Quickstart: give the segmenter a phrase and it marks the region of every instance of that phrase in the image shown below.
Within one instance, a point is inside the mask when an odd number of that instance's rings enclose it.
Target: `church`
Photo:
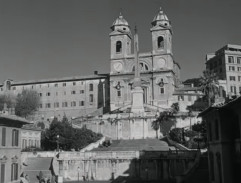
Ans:
[[[174,61],[172,49],[172,35],[173,35],[171,23],[161,8],[151,23],[152,27],[150,29],[152,40],[152,51],[138,54],[141,73],[141,84],[143,91],[143,100],[145,105],[168,108],[175,100],[172,94],[179,84],[180,80],[180,67],[178,63]],[[110,40],[110,48],[111,46],[110,55],[110,109],[113,110],[127,106],[131,104],[131,93],[133,82],[135,68],[134,55],[132,52],[132,36],[129,24],[128,23],[121,14],[120,14],[111,27]]]

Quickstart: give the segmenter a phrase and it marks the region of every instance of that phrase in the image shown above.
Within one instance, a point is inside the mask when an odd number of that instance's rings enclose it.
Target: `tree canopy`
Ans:
[[[176,121],[176,117],[175,115],[179,110],[179,104],[177,103],[173,103],[170,109],[165,111],[161,112],[160,113],[156,120],[155,119],[152,123],[152,127],[155,131],[156,129],[156,136],[158,135],[157,130],[161,129],[159,130],[164,134],[162,135],[167,135],[167,134],[170,130],[173,125],[175,125]]]
[[[40,98],[37,92],[32,90],[23,90],[22,93],[18,94],[16,99],[15,114],[19,116],[24,117],[26,118],[29,114],[30,115],[38,109],[40,102]]]
[[[59,145],[60,149],[68,151],[72,149],[78,150],[83,148],[89,144],[95,142],[100,139],[103,135],[95,133],[88,129],[84,128],[78,129],[80,128],[73,128],[71,124],[71,123],[68,122],[67,118],[63,117],[62,121],[58,121],[58,119],[54,118],[49,128],[42,132],[41,142],[43,150],[52,150],[57,149],[57,143],[59,143]]]

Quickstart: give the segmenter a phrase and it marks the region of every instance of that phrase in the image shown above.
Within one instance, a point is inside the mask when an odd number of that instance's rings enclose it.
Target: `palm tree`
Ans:
[[[200,85],[201,89],[207,98],[208,100],[208,107],[212,105],[214,102],[215,97],[218,93],[218,90],[219,86],[218,88],[219,83],[218,82],[217,77],[216,75],[211,73],[208,71],[204,71],[203,74],[203,76],[201,76],[200,81]]]

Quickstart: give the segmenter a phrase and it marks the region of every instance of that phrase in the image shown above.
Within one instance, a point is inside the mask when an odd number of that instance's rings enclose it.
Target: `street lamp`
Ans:
[[[59,135],[57,135],[57,150],[59,153]]]

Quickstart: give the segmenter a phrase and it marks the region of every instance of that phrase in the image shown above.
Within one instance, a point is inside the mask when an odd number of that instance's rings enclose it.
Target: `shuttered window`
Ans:
[[[16,163],[12,163],[11,168],[11,181],[19,179],[18,178],[18,164]]]
[[[6,128],[3,127],[2,130],[2,146],[6,146]]]
[[[12,146],[18,146],[19,136],[19,131],[15,129],[13,129],[12,132]]]
[[[1,164],[1,170],[0,179],[0,183],[4,183],[5,181],[5,164]]]

